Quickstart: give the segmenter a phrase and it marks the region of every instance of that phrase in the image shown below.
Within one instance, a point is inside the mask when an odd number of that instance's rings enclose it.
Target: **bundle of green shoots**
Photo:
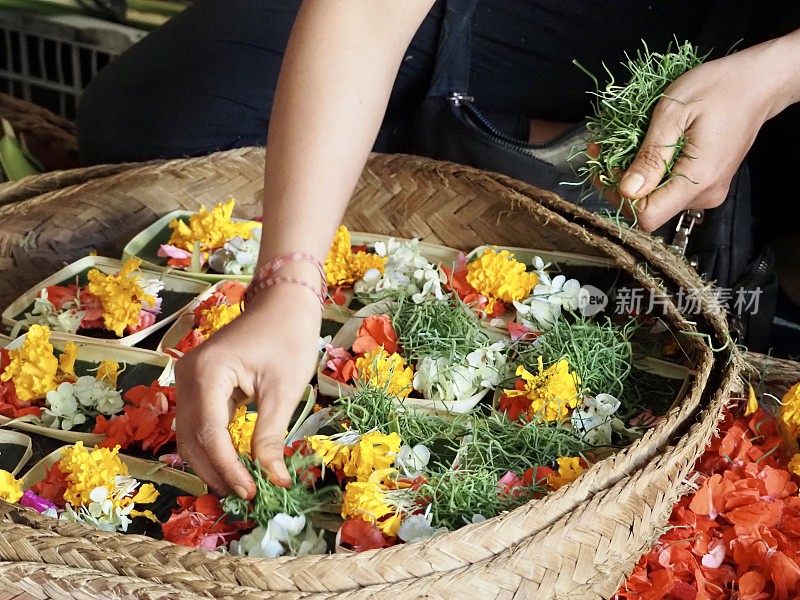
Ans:
[[[3,170],[0,174],[0,181],[16,181],[25,177],[38,174],[44,171],[43,166],[29,150],[23,139],[18,138],[8,120],[2,118],[2,136],[0,140],[0,166]]]
[[[477,514],[488,519],[522,505],[533,498],[548,493],[547,482],[534,480],[515,489],[513,493],[497,493],[503,485],[503,477],[510,472],[520,474],[530,469],[555,464],[558,457],[579,456],[587,447],[574,432],[564,426],[533,421],[513,422],[504,414],[488,407],[465,414],[431,414],[411,408],[398,406],[395,399],[383,390],[368,386],[359,386],[352,395],[338,399],[335,404],[335,414],[338,422],[352,430],[394,433],[410,448],[426,447],[431,455],[422,471],[422,483],[418,488],[407,492],[407,502],[414,506],[430,506],[430,523],[435,528],[456,529],[470,523]]]
[[[606,67],[611,81],[602,89],[597,78],[576,62],[575,64],[592,78],[596,85],[594,108],[594,115],[587,120],[590,147],[596,144],[599,150],[598,156],[586,151],[586,164],[578,170],[586,181],[596,180],[606,189],[615,189],[624,173],[634,160],[644,140],[656,105],[663,98],[668,87],[681,75],[702,63],[704,57],[700,56],[697,48],[687,42],[680,44],[676,43],[676,49],[672,51],[672,45],[663,53],[651,52],[646,45],[632,57],[628,56],[624,66],[630,74],[630,80],[623,85],[618,85]],[[682,136],[675,145],[671,159],[665,165],[665,174],[660,184],[662,186],[674,176],[673,167],[684,154],[686,139]]]

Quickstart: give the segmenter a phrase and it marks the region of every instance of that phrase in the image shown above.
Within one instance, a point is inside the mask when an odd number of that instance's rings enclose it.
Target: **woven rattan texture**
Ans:
[[[714,431],[723,406],[732,393],[739,393],[739,354],[729,341],[725,320],[703,296],[700,313],[688,321],[670,304],[665,318],[674,330],[691,333],[680,340],[697,373],[688,395],[659,426],[623,452],[594,466],[573,484],[505,516],[462,529],[422,544],[399,546],[375,553],[261,561],[189,550],[147,538],[104,534],[79,525],[55,522],[5,504],[0,508],[0,580],[42,586],[85,586],[89,597],[156,597],[147,584],[156,580],[190,598],[436,598],[603,598],[612,594],[641,554],[659,534],[695,460]],[[668,294],[701,285],[689,267],[650,238],[589,214],[539,190],[496,175],[415,157],[374,155],[368,163],[344,220],[352,229],[421,239],[467,250],[484,242],[588,253],[610,258],[647,288]],[[7,302],[65,262],[77,259],[93,249],[114,257],[134,234],[168,211],[210,205],[233,194],[240,216],[255,216],[261,212],[263,152],[243,149],[202,158],[137,167],[42,194],[17,205],[0,208],[0,268],[5,269],[0,297]],[[720,351],[712,354],[701,336],[707,336]]]
[[[43,164],[47,170],[68,169],[78,166],[78,148],[75,133],[75,127],[73,123],[56,115],[41,107],[5,94],[0,94],[0,118],[8,119],[18,136],[24,137],[26,143],[32,152]]]

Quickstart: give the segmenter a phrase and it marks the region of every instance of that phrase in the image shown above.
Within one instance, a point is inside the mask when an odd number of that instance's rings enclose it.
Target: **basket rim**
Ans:
[[[437,577],[455,576],[465,570],[478,569],[504,552],[557,525],[577,508],[609,489],[618,486],[652,462],[653,457],[669,450],[674,428],[682,428],[696,416],[698,408],[710,406],[714,386],[734,378],[738,370],[738,349],[728,346],[716,356],[694,336],[690,336],[686,345],[695,352],[697,378],[692,390],[693,402],[681,407],[671,417],[672,429],[655,431],[619,454],[596,465],[586,473],[596,473],[591,477],[583,476],[574,483],[548,496],[549,517],[538,507],[527,506],[481,524],[472,525],[433,540],[424,545],[397,546],[380,551],[381,564],[398,564],[378,575],[374,570],[358,568],[374,557],[374,551],[347,557],[333,555],[308,559],[284,558],[268,561],[269,567],[259,570],[257,559],[231,559],[208,554],[184,560],[186,553],[179,549],[155,544],[159,556],[176,561],[194,572],[206,571],[210,564],[215,575],[249,578],[248,573],[260,573],[258,585],[263,590],[315,592],[356,590],[370,585],[374,589]],[[455,184],[465,180],[480,189],[502,196],[509,204],[529,213],[531,219],[546,220],[551,225],[590,242],[649,289],[660,290],[698,281],[676,259],[663,255],[663,247],[643,242],[644,235],[630,230],[614,231],[610,224],[594,217],[579,207],[573,207],[551,194],[504,177],[470,168],[406,155],[373,155],[366,168],[388,170],[408,167],[432,180],[440,180]],[[222,155],[162,163],[153,167],[147,166],[43,195],[32,200],[32,207],[65,196],[122,185],[143,175],[152,178],[224,158],[261,158],[261,151],[241,149]],[[725,341],[727,327],[719,317],[711,312],[711,299],[703,297],[700,303],[702,313],[695,326],[682,318],[673,305],[667,317],[679,330],[698,330],[712,337],[717,343]],[[336,582],[310,581],[322,567],[339,576]],[[92,536],[117,548],[125,546],[125,540]],[[519,532],[528,515],[537,524]],[[649,274],[639,265],[644,261],[651,261],[654,267]]]

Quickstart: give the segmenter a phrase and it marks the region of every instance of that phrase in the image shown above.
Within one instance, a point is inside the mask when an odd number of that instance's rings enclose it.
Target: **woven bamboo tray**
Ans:
[[[147,481],[157,484],[170,484],[180,489],[190,495],[199,496],[205,494],[207,489],[204,483],[194,475],[177,470],[155,461],[145,460],[120,453],[120,461],[127,466],[129,475],[141,481]],[[29,489],[37,483],[45,479],[46,473],[50,467],[61,459],[63,449],[59,448],[43,458],[29,469],[22,478],[24,489]]]
[[[123,266],[121,261],[98,256],[87,256],[68,265],[46,279],[37,284],[24,293],[7,307],[2,314],[3,323],[13,328],[20,324],[20,320],[25,319],[25,313],[44,288],[53,285],[66,285],[74,283],[76,277],[90,269],[96,269],[106,274],[116,274]],[[169,292],[197,295],[205,291],[209,286],[205,283],[199,282],[168,272],[149,271],[142,269],[142,276],[149,278],[161,279],[165,286],[162,294]],[[105,339],[107,343],[125,346],[132,346],[174,321],[190,302],[170,312],[159,314],[155,323],[136,332],[119,338]],[[83,338],[96,339],[86,335],[78,335]]]
[[[9,472],[15,476],[30,459],[32,455],[32,441],[30,437],[19,432],[0,429],[0,446],[5,445],[12,445],[18,448],[13,461],[10,457],[6,458],[0,455],[0,468]],[[20,455],[17,458],[16,454]]]
[[[161,385],[169,385],[174,381],[173,362],[171,358],[163,354],[143,349],[126,347],[103,340],[94,340],[62,333],[51,333],[50,342],[56,350],[63,351],[67,342],[73,342],[78,348],[77,360],[98,363],[104,360],[114,360],[124,367],[140,364],[151,365],[160,370],[157,380]],[[32,416],[28,416],[12,419],[0,415],[0,427],[8,427],[69,443],[81,441],[89,445],[96,444],[103,440],[104,435],[77,431],[67,431],[51,428],[41,424]],[[20,347],[24,341],[25,334],[8,345],[9,350]]]
[[[424,399],[414,392],[402,401],[398,400],[398,404],[407,408],[413,408],[426,412],[463,414],[468,412],[478,404],[490,391],[486,388],[467,398],[456,401],[436,401]],[[386,314],[388,304],[384,301],[372,304],[368,305],[356,312],[343,326],[331,341],[332,347],[350,349],[357,336],[359,327],[365,318],[372,315]],[[319,388],[321,394],[332,397],[337,397],[352,394],[355,390],[353,385],[340,382],[326,374],[328,357],[326,352],[317,365],[317,380]],[[491,338],[500,339],[498,335],[492,333]]]
[[[133,257],[141,259],[143,267],[156,270],[167,268],[167,259],[154,256],[147,250],[153,243],[162,244],[167,244],[171,234],[169,223],[176,219],[187,221],[194,213],[190,211],[179,210],[168,213],[143,230],[127,243],[123,249],[123,260]],[[250,281],[253,277],[249,275],[228,275],[209,272],[202,272],[196,273],[184,270],[175,271],[187,277],[212,283],[228,280]]]
[[[140,541],[50,522],[8,506],[0,508],[0,575],[33,591],[65,597],[218,598],[529,598],[601,598],[610,596],[666,522],[673,503],[685,489],[685,476],[714,431],[723,406],[733,392],[739,393],[739,353],[731,343],[723,315],[714,312],[713,295],[700,294],[700,313],[685,318],[667,301],[665,320],[673,331],[688,333],[679,340],[695,374],[683,402],[671,410],[664,421],[624,451],[595,465],[574,483],[508,514],[417,545],[398,546],[377,552],[296,559],[248,560],[188,550],[153,540]],[[607,259],[646,288],[673,298],[679,288],[702,288],[691,268],[649,237],[620,227],[520,182],[469,168],[414,157],[374,155],[366,167],[344,220],[349,228],[443,244],[464,251],[488,244],[576,253]],[[0,255],[36,274],[92,244],[104,253],[118,251],[130,237],[163,214],[181,208],[193,210],[228,195],[236,196],[241,217],[259,215],[263,152],[244,148],[204,158],[148,166],[41,195],[9,211],[0,208]],[[27,230],[35,233],[23,252],[8,252]],[[87,558],[82,549],[102,547],[102,554]],[[703,340],[705,335],[719,350],[713,353]],[[91,228],[84,211],[97,220]]]

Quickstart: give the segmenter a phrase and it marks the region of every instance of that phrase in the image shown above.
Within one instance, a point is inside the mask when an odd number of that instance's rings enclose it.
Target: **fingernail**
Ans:
[[[234,491],[239,497],[243,499],[247,499],[247,491],[245,487],[240,485],[238,485],[234,487]]]
[[[270,483],[277,486],[287,488],[291,487],[291,479],[275,475],[271,475],[269,478]]]
[[[642,187],[644,185],[645,179],[643,175],[634,171],[633,173],[627,174],[623,179],[620,186],[627,195],[636,195]]]

